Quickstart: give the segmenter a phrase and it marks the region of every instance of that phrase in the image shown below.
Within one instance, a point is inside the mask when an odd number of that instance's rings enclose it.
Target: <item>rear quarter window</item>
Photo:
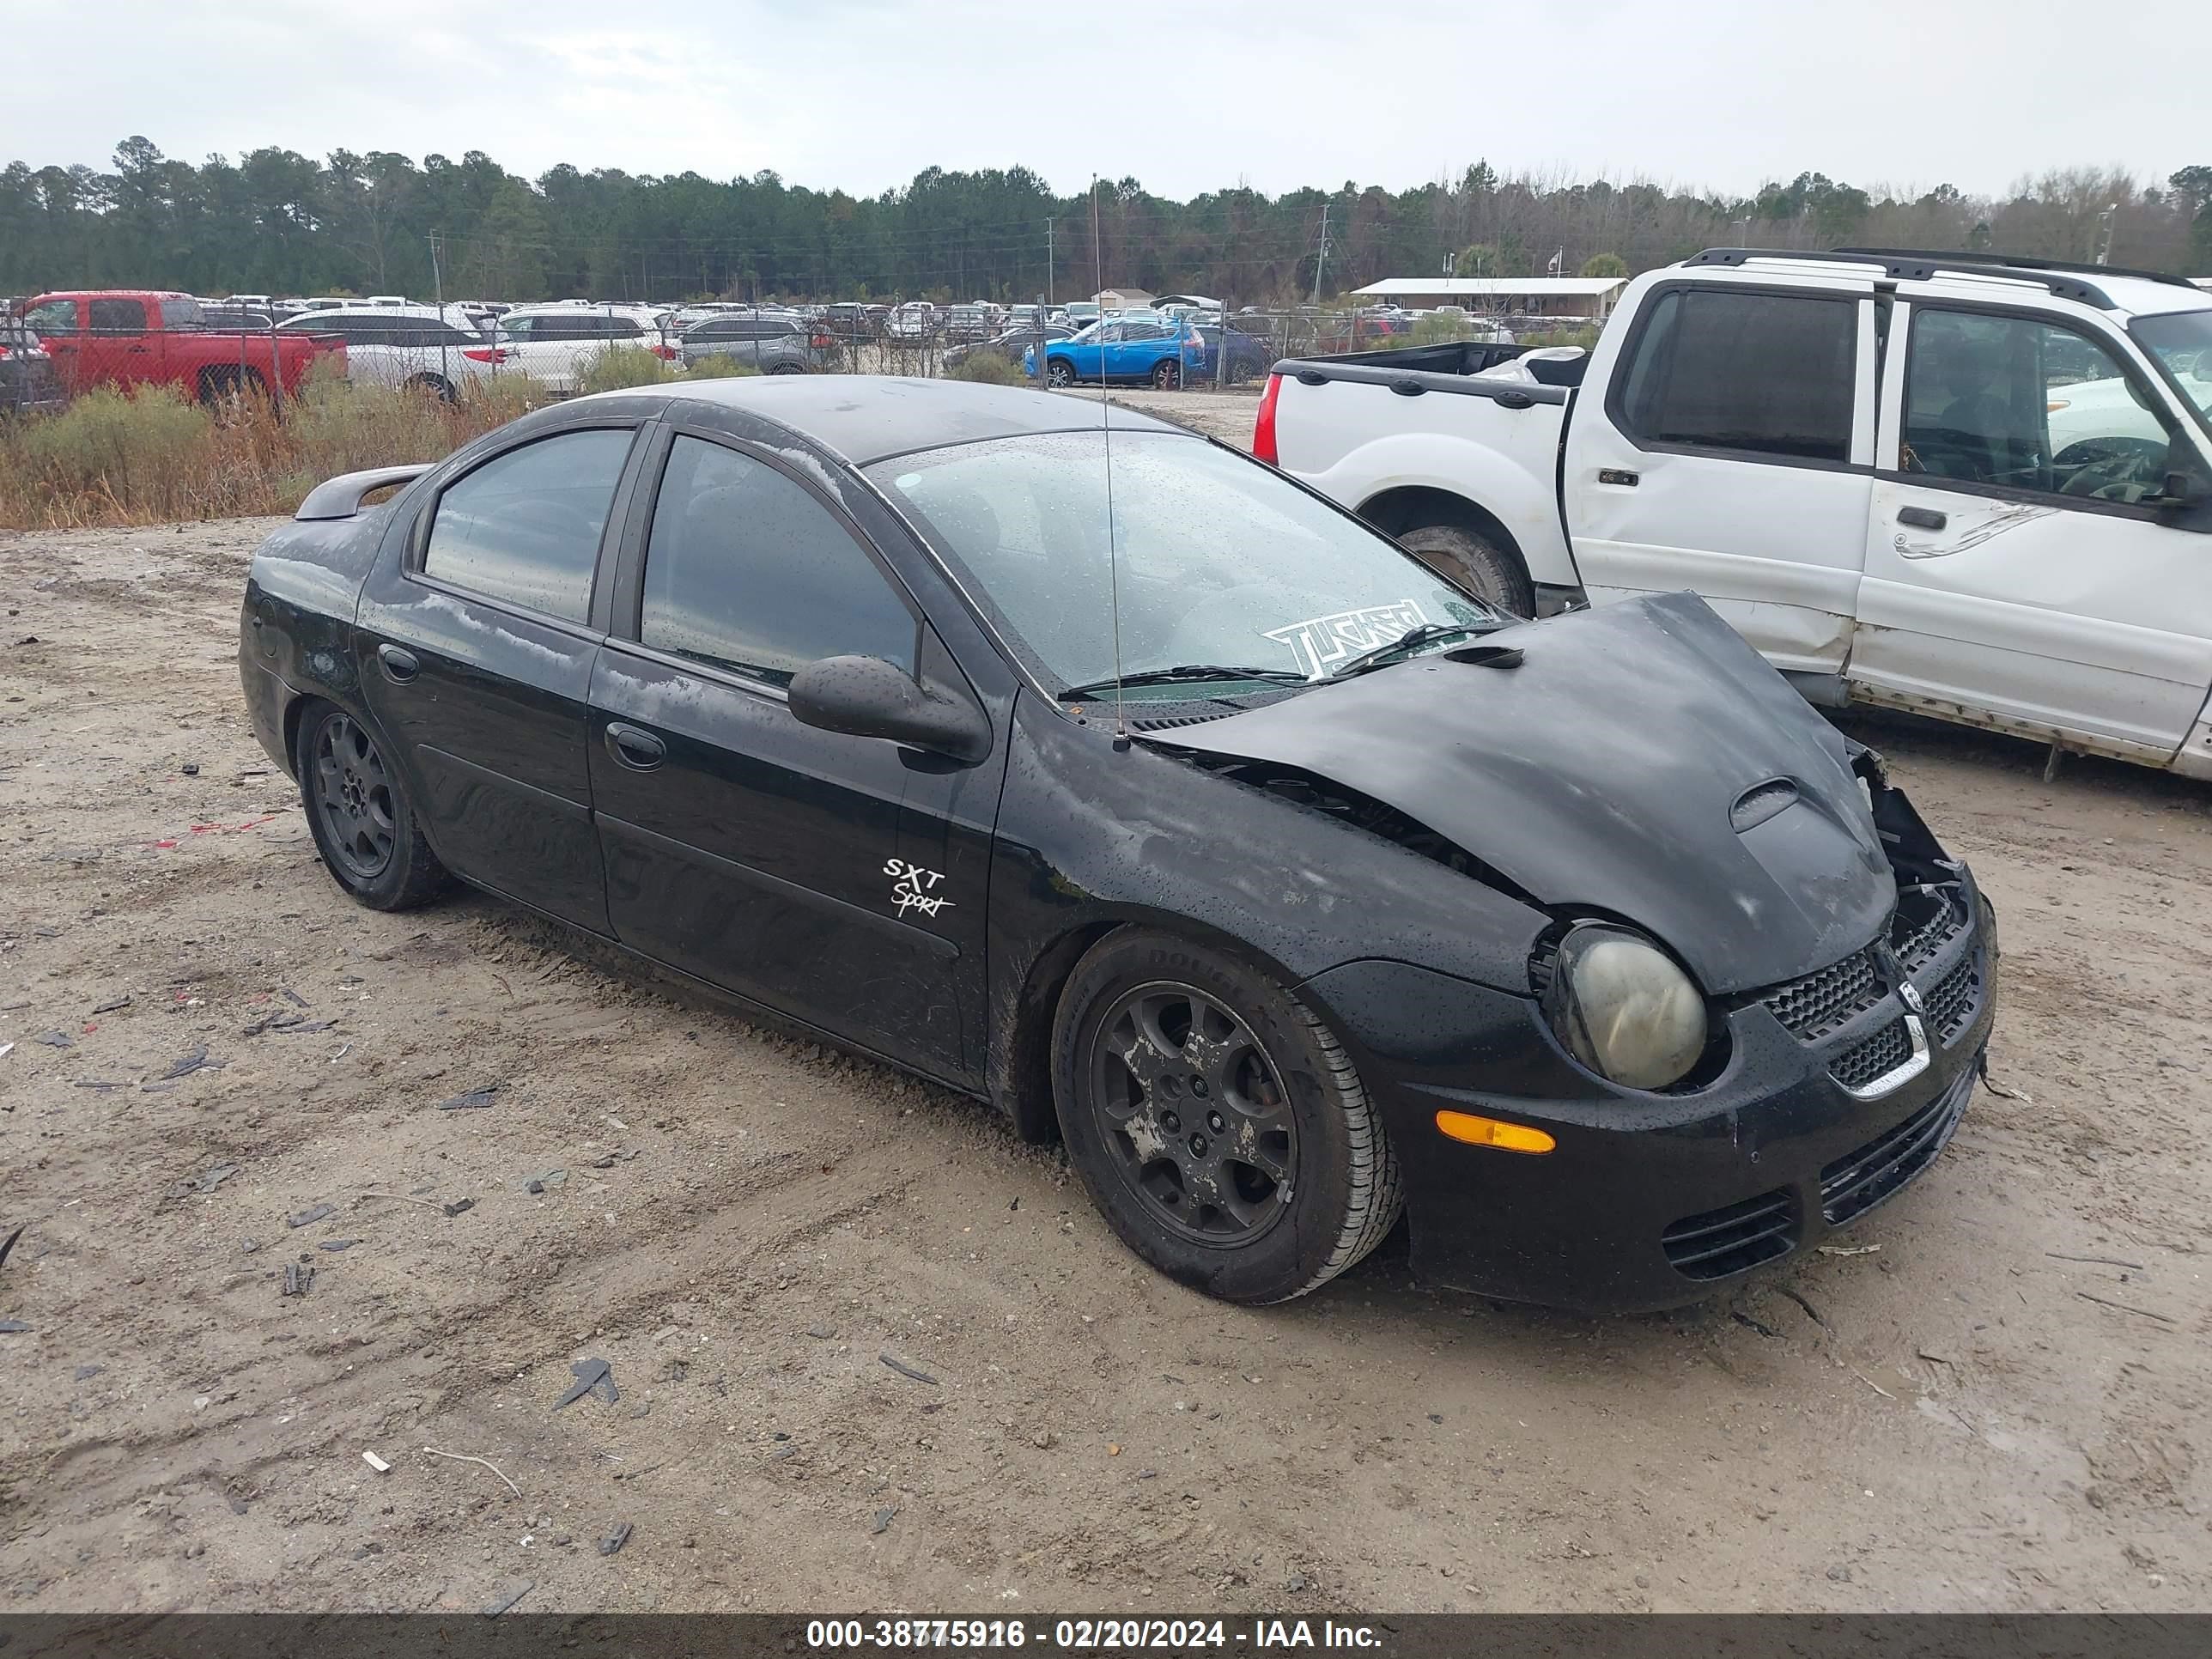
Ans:
[[[1849,460],[1856,347],[1856,306],[1849,299],[1710,289],[1671,289],[1654,296],[1622,380],[1615,416],[1629,435],[1650,442],[1839,463]]]
[[[630,428],[600,428],[559,434],[522,446],[476,468],[441,492],[422,559],[424,574],[488,598],[576,623],[587,617],[598,553],[616,489],[633,439]]]

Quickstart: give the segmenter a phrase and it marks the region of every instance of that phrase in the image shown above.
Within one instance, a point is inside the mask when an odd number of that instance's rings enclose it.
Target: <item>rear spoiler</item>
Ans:
[[[354,517],[360,512],[363,497],[380,489],[408,483],[430,470],[432,464],[426,463],[376,468],[345,474],[325,482],[311,491],[294,514],[295,520],[333,520]]]

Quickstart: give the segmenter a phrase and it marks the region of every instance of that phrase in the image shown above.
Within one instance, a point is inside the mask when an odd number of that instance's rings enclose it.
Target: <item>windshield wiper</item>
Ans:
[[[1118,684],[1124,688],[1187,683],[1242,681],[1308,684],[1308,677],[1296,671],[1271,667],[1246,667],[1206,664],[1196,664],[1135,671],[1121,676]],[[1114,690],[1118,682],[1111,678],[1065,689],[1059,696],[1061,702],[1099,697]]]
[[[1412,628],[1395,640],[1351,658],[1334,669],[1328,678],[1335,679],[1383,665],[1400,653],[1443,639],[1462,635],[1479,635],[1510,625],[1502,621],[1472,624],[1447,624],[1421,623]]]

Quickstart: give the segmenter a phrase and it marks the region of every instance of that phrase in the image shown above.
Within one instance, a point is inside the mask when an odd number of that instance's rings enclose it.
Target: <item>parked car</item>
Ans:
[[[1048,344],[1044,352],[1047,380],[1053,386],[1066,386],[1081,382],[1149,383],[1164,388],[1182,386],[1188,370],[1202,358],[1204,345],[1196,328],[1182,321],[1133,313],[1129,316],[1096,322],[1065,341]],[[1023,362],[1026,373],[1036,374],[1036,351],[1033,346],[1024,351]]]
[[[940,331],[946,342],[953,343],[974,343],[990,338],[999,331],[1002,313],[996,305],[977,303],[950,307],[941,313]]]
[[[343,342],[347,379],[356,382],[427,392],[449,401],[506,361],[492,337],[479,331],[457,307],[441,315],[436,307],[362,306],[307,312],[277,326],[277,335]]]
[[[822,367],[837,343],[824,325],[810,325],[794,314],[739,312],[709,317],[684,331],[679,341],[680,359],[687,369],[711,356],[728,356],[742,366],[773,374],[807,373]]]
[[[947,349],[943,356],[944,368],[950,369],[978,355],[998,356],[1010,362],[1023,361],[1024,351],[1038,343],[1038,326],[1033,322],[1012,326],[992,339]],[[1064,325],[1048,324],[1043,326],[1043,337],[1047,345],[1071,338],[1076,331]],[[1025,371],[1034,375],[1033,362]]]
[[[258,739],[299,781],[314,844],[341,890],[380,910],[426,902],[454,875],[674,969],[745,1011],[860,1049],[994,1103],[1033,1139],[1057,1134],[1106,1221],[1136,1253],[1177,1280],[1233,1300],[1267,1304],[1310,1291],[1358,1261],[1407,1212],[1414,1272],[1443,1285],[1593,1309],[1658,1308],[1707,1295],[1856,1221],[1929,1168],[1965,1111],[1993,1016],[1990,921],[1966,866],[1944,852],[1873,755],[1827,725],[1696,598],[1679,593],[1516,624],[1279,472],[1168,423],[1042,392],[950,382],[823,377],[643,387],[537,410],[431,466],[377,469],[322,484],[253,560],[240,617],[240,677]]]
[[[207,328],[199,303],[187,294],[158,291],[110,290],[46,294],[27,301],[21,314],[42,343],[65,391],[75,392],[99,385],[169,384],[193,398],[210,402],[244,392],[295,393],[317,356],[343,352],[337,342],[274,337],[267,330],[220,332]]]
[[[10,416],[58,410],[64,401],[61,385],[37,334],[21,319],[0,312],[0,416]]]
[[[890,313],[884,322],[885,333],[891,340],[907,343],[919,342],[933,337],[941,326],[941,319],[935,307],[927,302],[916,301],[902,304]]]
[[[559,304],[515,307],[501,319],[495,341],[502,354],[501,363],[513,365],[557,394],[576,392],[592,362],[611,347],[627,346],[645,349],[669,362],[678,361],[681,353],[663,334],[654,311],[643,307]]]
[[[1988,254],[1847,251],[1812,255],[1716,250],[1632,283],[1589,356],[1540,385],[1492,374],[1498,348],[1422,348],[1285,364],[1263,397],[1255,445],[1263,456],[1381,526],[1428,561],[1515,611],[1692,587],[1816,701],[1881,703],[2203,777],[2212,771],[2212,380],[2198,374],[2212,346],[2212,297],[2179,278]]]
[[[219,330],[234,330],[244,329],[266,331],[275,325],[276,319],[270,310],[255,309],[234,303],[200,301],[200,307],[203,327]]]
[[[1279,356],[1269,343],[1232,327],[1226,330],[1226,352],[1225,379],[1233,384],[1266,374]],[[1190,377],[1202,385],[1217,380],[1217,357],[1223,349],[1224,328],[1200,323],[1194,326],[1201,348],[1188,366]]]

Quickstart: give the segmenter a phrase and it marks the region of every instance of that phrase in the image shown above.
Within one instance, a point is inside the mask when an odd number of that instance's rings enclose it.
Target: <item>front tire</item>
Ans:
[[[1533,588],[1516,559],[1481,535],[1456,524],[1416,525],[1397,534],[1396,540],[1427,567],[1499,610],[1521,618],[1534,615]]]
[[[303,712],[295,738],[295,763],[308,823],[323,862],[338,884],[359,902],[371,908],[396,911],[420,905],[440,892],[451,879],[421,830],[416,813],[368,727],[342,709],[319,702]]]
[[[1170,1278],[1227,1300],[1254,1305],[1280,1302],[1309,1292],[1365,1257],[1389,1231],[1402,1207],[1396,1156],[1347,1054],[1319,1018],[1277,982],[1218,951],[1151,930],[1127,928],[1106,937],[1073,969],[1055,1018],[1053,1048],[1055,1103],[1070,1158],[1099,1211],[1128,1248]]]
[[[1074,385],[1075,376],[1071,364],[1066,359],[1049,359],[1048,362],[1047,377],[1048,385],[1055,388],[1065,388]]]

